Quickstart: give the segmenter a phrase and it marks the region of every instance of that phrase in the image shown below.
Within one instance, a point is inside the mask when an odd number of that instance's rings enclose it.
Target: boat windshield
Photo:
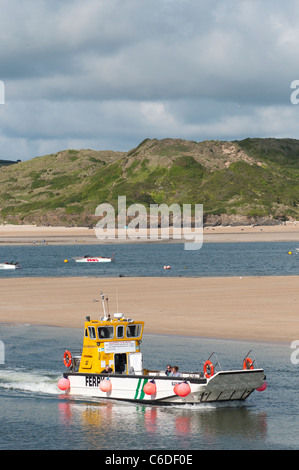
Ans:
[[[141,324],[129,324],[131,325],[127,325],[126,336],[129,337],[139,337],[141,333]]]
[[[96,339],[96,335],[95,328],[93,326],[89,326],[88,329],[90,338],[92,339]]]
[[[123,338],[124,336],[124,326],[122,325],[118,325],[116,329],[116,337],[119,338]]]
[[[112,326],[103,326],[99,327],[98,328],[98,338],[101,339],[110,339],[114,338],[114,327]]]

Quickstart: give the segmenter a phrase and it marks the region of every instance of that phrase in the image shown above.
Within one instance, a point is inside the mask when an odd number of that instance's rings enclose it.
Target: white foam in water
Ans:
[[[59,394],[60,392],[57,386],[57,383],[61,375],[50,375],[44,374],[40,371],[28,371],[12,369],[0,369],[0,388],[10,389],[23,391],[30,392],[52,394]]]

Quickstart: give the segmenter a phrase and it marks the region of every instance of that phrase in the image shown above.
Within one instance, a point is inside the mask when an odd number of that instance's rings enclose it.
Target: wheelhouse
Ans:
[[[103,317],[99,320],[91,320],[90,317],[86,317],[84,330],[83,347],[78,372],[100,373],[107,365],[111,368],[113,373],[124,374],[141,373],[143,369],[142,359],[142,355],[140,351],[140,344],[142,340],[144,322],[140,321],[136,322],[130,318],[126,318],[123,314],[119,313],[110,318],[110,315]]]

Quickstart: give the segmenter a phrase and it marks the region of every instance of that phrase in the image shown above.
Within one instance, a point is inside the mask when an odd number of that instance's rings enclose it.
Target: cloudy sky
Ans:
[[[291,82],[299,79],[299,2],[295,0],[284,2],[272,0],[27,0],[0,0],[0,78],[5,88],[5,103],[0,105],[0,158],[25,160],[68,148],[125,151],[137,146],[143,139],[172,137],[200,141],[208,139],[231,140],[253,137],[284,137],[299,138],[299,106],[291,103]]]

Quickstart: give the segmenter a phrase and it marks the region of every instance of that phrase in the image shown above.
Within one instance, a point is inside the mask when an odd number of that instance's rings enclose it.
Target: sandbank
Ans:
[[[79,278],[6,278],[0,280],[1,295],[0,300],[0,322],[6,324],[16,324],[49,325],[63,327],[83,328],[85,316],[90,315],[92,319],[98,319],[103,313],[100,298],[101,291],[109,296],[110,313],[123,312],[129,317],[146,321],[145,333],[194,336],[200,337],[269,342],[290,342],[299,339],[299,276],[265,277],[193,278],[101,278],[97,277]]]
[[[0,226],[0,245],[23,245],[36,243],[59,244],[73,244],[134,243],[157,242],[182,242],[186,241],[183,233],[179,234],[177,238],[173,237],[172,229],[169,232],[169,237],[167,231],[160,231],[158,235],[159,239],[157,240],[152,239],[149,230],[139,231],[137,239],[133,239],[128,236],[126,239],[121,239],[117,231],[107,234],[106,239],[101,240],[97,238],[95,229],[86,227],[57,227],[26,225],[18,225],[6,224]],[[299,223],[293,222],[289,222],[279,225],[255,226],[226,226],[204,227],[203,232],[203,243],[232,242],[269,242],[290,241],[299,242]]]

